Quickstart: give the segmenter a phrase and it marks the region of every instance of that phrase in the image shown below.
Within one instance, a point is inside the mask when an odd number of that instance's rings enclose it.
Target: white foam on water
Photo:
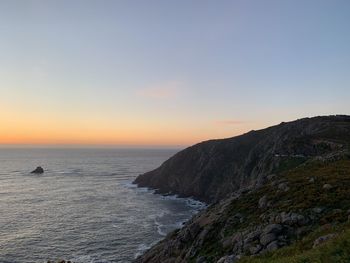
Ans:
[[[182,228],[185,222],[189,220],[193,215],[197,213],[208,206],[205,203],[191,198],[186,198],[180,197],[176,194],[172,195],[167,195],[155,194],[155,198],[163,200],[168,200],[171,202],[180,202],[189,208],[188,214],[173,214],[169,215],[170,211],[164,210],[154,214],[148,215],[145,221],[152,220],[157,232],[161,238],[157,240],[150,244],[146,244],[144,243],[140,244],[134,257],[136,258],[141,255],[147,250],[149,249],[168,234],[168,232],[178,229]],[[122,185],[139,193],[154,194],[156,190],[146,187],[139,187],[135,184],[133,184],[129,181],[122,184]],[[174,219],[169,221],[170,218],[163,218],[167,216],[168,216]]]
[[[158,218],[160,218],[164,216],[170,212],[166,210],[161,210],[159,213],[155,214],[151,214],[147,216],[148,219],[155,220]]]
[[[161,195],[160,199],[167,200],[179,201],[183,202],[188,206],[196,210],[201,210],[207,207],[207,204],[203,202],[193,199],[195,198],[187,197],[188,198],[178,197],[178,195],[176,194],[172,195],[165,195],[167,196]]]
[[[181,220],[177,222],[173,225],[176,229],[179,229],[183,227],[183,224],[188,220]]]
[[[143,193],[149,193],[154,194],[156,190],[154,189],[153,189],[146,187],[137,187],[134,189],[138,192]]]
[[[146,250],[150,249],[152,245],[140,244],[137,249],[137,251],[134,256],[135,259],[143,254]]]
[[[144,254],[144,252],[151,248],[153,246],[161,240],[155,240],[155,241],[148,245],[143,243],[139,245],[137,249],[136,248],[137,252],[134,255],[134,259],[135,259],[140,256]]]
[[[164,236],[166,236],[167,233],[162,230],[162,226],[163,228],[165,225],[160,223],[160,222],[156,220],[155,223],[157,227],[157,231],[159,235]]]
[[[203,202],[196,200],[192,198],[185,198],[185,201],[187,205],[195,209],[197,209],[201,210],[207,207],[207,204]]]
[[[169,214],[169,211],[163,210],[161,211],[157,214],[155,216],[153,220],[154,220],[155,226],[156,224],[158,234],[162,236],[166,236],[167,233],[161,229],[167,226],[166,224],[163,224],[158,220],[164,217],[165,215]]]
[[[127,188],[129,188],[134,189],[138,187],[137,184],[133,184],[132,182],[128,181],[126,182],[122,182],[122,185],[126,187]]]
[[[180,197],[176,194],[172,195],[166,195],[156,194],[163,200],[181,201],[186,203],[186,205],[197,210],[197,209],[201,210],[207,207],[207,204],[203,202],[193,199],[195,198],[189,197],[185,197],[187,198]],[[155,193],[156,189],[154,189],[146,187],[137,187],[139,186],[129,181],[122,184],[122,185],[130,189],[134,189],[139,192],[146,193]]]
[[[177,194],[173,195],[161,195],[160,198],[164,200],[181,200],[181,198],[179,198]]]

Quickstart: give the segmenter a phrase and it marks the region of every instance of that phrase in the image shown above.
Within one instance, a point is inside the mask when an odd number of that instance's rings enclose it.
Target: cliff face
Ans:
[[[282,168],[290,162],[301,162],[305,159],[339,150],[347,147],[350,141],[350,116],[327,116],[301,119],[296,121],[281,124],[258,131],[254,131],[232,138],[206,141],[183,150],[165,162],[158,168],[150,172],[141,175],[134,181],[138,186],[155,188],[160,193],[171,193],[187,197],[191,196],[200,200],[208,202],[215,202],[231,195],[234,191],[245,189],[253,189],[262,185],[267,180],[267,176]]]
[[[140,176],[135,181],[138,185],[156,188],[162,193],[176,193],[186,196],[192,196],[212,203],[209,207],[195,216],[180,229],[173,232],[134,262],[141,263],[209,263],[258,262],[292,262],[349,262],[350,243],[348,239],[350,232],[350,116],[330,116],[303,119],[275,126],[228,139],[208,141],[191,147],[175,155],[155,170]],[[326,249],[321,245],[326,240],[331,240]],[[284,251],[278,254],[278,249],[283,247]]]
[[[300,166],[281,173],[271,179],[258,189],[234,197],[228,198],[210,206],[195,216],[180,229],[171,233],[163,240],[149,250],[135,261],[135,263],[222,263],[251,262],[274,262],[278,263],[295,262],[350,262],[350,243],[348,239],[350,235],[350,163],[349,154],[340,154],[316,159],[312,159]],[[329,244],[327,254],[321,245],[323,241],[336,237],[343,238],[342,242],[332,248]],[[284,251],[278,254],[278,249],[283,247]],[[348,235],[343,236],[346,231]]]

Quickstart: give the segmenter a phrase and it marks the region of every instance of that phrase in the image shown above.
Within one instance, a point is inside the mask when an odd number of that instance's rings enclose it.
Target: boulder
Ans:
[[[258,206],[259,208],[263,208],[267,207],[267,197],[265,194],[264,196],[260,198],[258,202]]]
[[[321,236],[315,240],[313,244],[313,248],[314,248],[327,241],[335,237],[337,235],[333,233],[332,234],[328,234],[328,235]]]
[[[224,238],[226,239],[222,240],[222,245],[224,249],[227,249],[231,247],[233,242],[232,241],[231,237],[227,237],[229,238]]]
[[[304,225],[308,224],[309,220],[308,218],[300,214],[298,214],[293,212],[285,213],[287,212],[282,212],[280,215],[281,219],[281,223],[284,224],[291,226],[294,225],[304,226]]]
[[[289,190],[289,187],[287,183],[285,182],[281,183],[278,185],[278,190],[285,192]]]
[[[316,207],[312,209],[313,212],[318,214],[322,213],[325,209],[322,207]]]
[[[265,246],[272,242],[273,240],[274,242],[277,238],[277,236],[273,233],[267,233],[269,234],[264,234],[260,236],[260,244],[264,246]]]
[[[258,245],[251,245],[253,246],[249,247],[249,251],[251,255],[253,255],[259,253],[261,251],[262,247],[260,244],[256,244]]]
[[[225,256],[220,258],[217,262],[218,263],[235,263],[237,258],[235,255],[228,255],[230,256]]]
[[[244,241],[244,244],[247,244],[253,242],[258,239],[261,234],[261,231],[256,230],[256,231],[251,232],[246,235],[245,235],[244,239],[243,243]]]
[[[330,184],[324,184],[323,187],[323,189],[328,190],[332,189],[334,187]]]
[[[39,165],[36,169],[31,172],[31,173],[36,174],[40,174],[44,173],[44,169],[40,166]]]
[[[222,257],[215,263],[224,263],[226,259],[226,256]]]
[[[207,262],[205,257],[202,256],[196,259],[196,263],[206,263]]]
[[[315,181],[314,177],[311,177],[309,180],[310,183],[314,183]]]
[[[270,243],[269,243],[266,248],[266,251],[270,251],[268,252],[276,250],[280,247],[278,243],[278,241],[274,241]]]
[[[283,229],[282,225],[278,224],[271,224],[267,225],[263,230],[264,235],[265,234],[271,233],[280,234]]]

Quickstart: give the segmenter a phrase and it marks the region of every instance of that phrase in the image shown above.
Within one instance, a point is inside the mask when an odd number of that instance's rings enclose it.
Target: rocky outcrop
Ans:
[[[350,156],[343,156],[344,159],[327,163],[311,160],[300,167],[283,172],[274,177],[263,186],[258,189],[242,193],[236,196],[232,196],[209,206],[206,210],[202,211],[185,224],[183,228],[171,233],[167,237],[136,260],[137,263],[151,263],[174,262],[180,263],[193,262],[238,262],[241,257],[262,255],[289,245],[316,231],[321,226],[330,230],[327,226],[344,224],[348,221],[350,204],[350,195],[348,191],[350,184]],[[307,239],[312,243],[305,247],[313,248],[335,236],[333,235],[325,235],[319,230],[320,235],[318,239],[312,238]],[[288,184],[289,191],[282,191],[277,187],[282,180]],[[333,188],[327,191],[322,188],[326,181],[332,181]],[[316,178],[315,182],[309,182],[309,174]]]
[[[44,173],[44,169],[40,166],[39,165],[36,169],[31,172],[31,173],[36,174],[40,174]]]
[[[226,139],[206,141],[190,147],[180,152],[165,162],[158,168],[150,172],[141,175],[133,182],[140,186],[158,189],[158,193],[171,193],[187,197],[191,196],[206,202],[214,202],[229,196],[233,192],[244,188],[253,189],[262,185],[273,171],[301,163],[311,157],[320,156],[346,148],[350,140],[350,116],[327,116],[301,119],[296,121],[281,124],[258,131],[252,131],[242,135]],[[287,186],[281,185],[282,190],[287,190]]]
[[[337,222],[341,223],[346,222],[349,216],[345,211],[350,211],[350,203],[345,201],[350,199],[348,192],[350,176],[350,116],[329,116],[303,119],[275,126],[228,139],[207,141],[185,149],[168,160],[155,170],[139,176],[134,182],[140,185],[158,189],[158,193],[174,193],[184,196],[191,196],[210,203],[209,207],[195,216],[180,229],[171,233],[164,239],[135,261],[144,263],[171,262],[177,263],[194,262],[237,262],[242,256],[261,255],[289,245],[313,231],[321,225]],[[326,238],[321,238],[319,244]]]

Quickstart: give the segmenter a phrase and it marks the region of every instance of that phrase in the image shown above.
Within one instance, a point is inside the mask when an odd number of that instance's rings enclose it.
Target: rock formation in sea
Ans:
[[[350,242],[344,242],[350,238],[350,190],[350,116],[338,115],[330,116],[307,118],[281,124],[261,130],[249,132],[240,136],[224,139],[206,141],[190,147],[178,153],[153,171],[140,175],[135,181],[138,186],[156,188],[158,193],[166,194],[170,193],[198,199],[209,203],[209,207],[196,215],[180,229],[170,233],[167,237],[138,258],[135,262],[169,262],[221,263],[236,262],[268,262],[272,256],[280,263],[277,259],[290,256],[306,258],[306,262],[316,262],[319,257],[329,262],[350,262]],[[321,246],[328,241],[335,245],[329,245],[326,250]],[[286,252],[274,255],[283,246]],[[314,253],[308,253],[312,248]]]
[[[31,173],[36,174],[40,174],[44,173],[44,169],[40,166],[39,165],[36,169],[31,172]]]

